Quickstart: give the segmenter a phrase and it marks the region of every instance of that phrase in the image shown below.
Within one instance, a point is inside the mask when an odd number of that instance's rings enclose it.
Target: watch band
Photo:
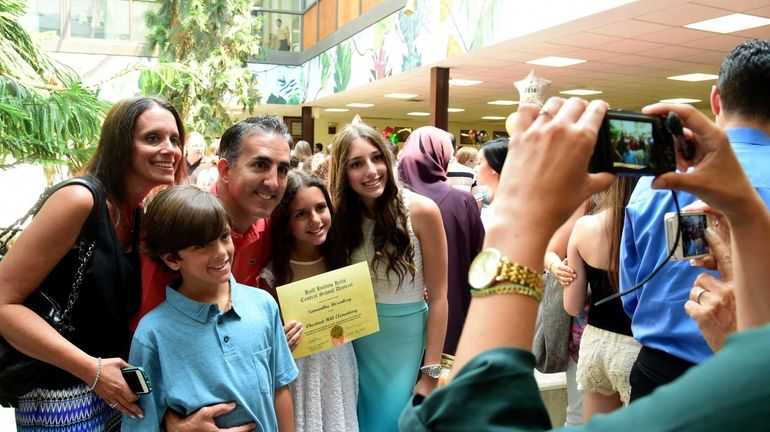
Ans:
[[[419,368],[420,372],[425,374],[432,378],[437,378],[440,376],[441,372],[441,365],[439,364],[432,364],[430,365],[426,365]]]
[[[542,272],[538,272],[528,267],[516,263],[512,263],[507,259],[509,258],[502,256],[498,265],[498,275],[495,279],[499,282],[503,282],[530,287],[542,293],[544,286],[544,282]]]
[[[513,293],[528,296],[539,302],[542,300],[543,294],[542,290],[529,286],[517,284],[503,283],[481,289],[471,290],[472,297],[482,297],[497,294],[511,294]]]

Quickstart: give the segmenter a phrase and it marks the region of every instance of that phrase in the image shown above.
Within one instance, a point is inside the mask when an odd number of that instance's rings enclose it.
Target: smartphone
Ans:
[[[133,392],[138,395],[142,395],[150,393],[152,389],[149,379],[142,367],[130,367],[126,368],[122,368],[121,370],[123,377],[132,391]]]
[[[621,175],[641,176],[648,175],[657,175],[665,172],[674,171],[676,167],[676,158],[674,140],[674,135],[665,117],[622,110],[610,110],[606,114],[598,133],[597,142],[589,166],[589,171],[593,173],[600,172],[609,172]]]
[[[668,248],[669,252],[674,246],[678,229],[680,233],[680,240],[671,259],[675,261],[701,257],[709,255],[710,251],[705,236],[705,230],[709,227],[713,226],[713,219],[709,214],[701,212],[694,212],[680,213],[681,223],[679,227],[679,219],[676,212],[672,212],[664,214],[664,221],[666,228],[666,235]]]

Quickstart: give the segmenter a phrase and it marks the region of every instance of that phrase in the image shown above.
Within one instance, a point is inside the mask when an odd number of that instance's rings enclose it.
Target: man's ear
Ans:
[[[178,271],[180,267],[179,263],[180,259],[175,258],[171,253],[168,253],[163,255],[162,254],[161,258],[163,261],[171,270]]]
[[[721,114],[721,101],[718,88],[715,84],[712,88],[710,96],[711,109],[713,114],[717,117]]]
[[[229,181],[229,172],[231,165],[228,160],[224,158],[220,158],[218,162],[217,167],[219,175],[219,179],[220,179],[226,183],[230,182]]]

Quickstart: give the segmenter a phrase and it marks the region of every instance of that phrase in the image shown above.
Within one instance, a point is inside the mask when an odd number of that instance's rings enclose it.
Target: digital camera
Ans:
[[[705,230],[709,227],[713,226],[713,219],[709,214],[702,212],[688,212],[680,213],[679,219],[676,212],[671,212],[664,215],[664,221],[666,229],[666,237],[669,252],[673,249],[678,229],[680,232],[680,240],[676,247],[671,259],[675,261],[701,257],[709,255],[710,251],[705,236]],[[681,226],[678,224],[681,219]]]
[[[589,171],[593,173],[602,172],[610,172],[615,174],[636,176],[655,175],[676,170],[676,159],[674,139],[674,131],[671,131],[665,117],[621,110],[610,110],[606,114],[598,134],[597,142],[589,166]]]

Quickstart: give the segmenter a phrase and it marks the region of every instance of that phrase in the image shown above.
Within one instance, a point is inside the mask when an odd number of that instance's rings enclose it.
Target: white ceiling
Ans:
[[[709,93],[714,81],[688,82],[668,80],[668,76],[699,72],[717,74],[722,58],[733,47],[746,39],[757,38],[770,38],[770,25],[729,34],[721,34],[683,28],[687,24],[738,12],[770,18],[770,0],[641,0],[611,10],[534,33],[374,82],[368,85],[312,101],[311,106],[322,108],[343,108],[349,102],[364,102],[376,104],[370,108],[352,108],[346,113],[321,112],[323,119],[347,121],[358,112],[363,118],[416,119],[405,114],[411,111],[429,111],[430,67],[435,66],[448,67],[452,78],[483,80],[483,84],[467,87],[449,87],[449,106],[466,110],[459,113],[449,113],[450,122],[485,122],[480,117],[489,115],[508,116],[516,107],[487,105],[489,101],[500,99],[518,100],[518,93],[512,82],[523,79],[532,68],[540,76],[553,81],[545,96],[552,96],[565,89],[581,88],[601,90],[603,94],[596,96],[609,102],[613,108],[639,109],[645,105],[666,98],[695,98],[703,101],[694,105],[702,110],[709,110]],[[552,55],[580,58],[588,62],[563,68],[528,65],[525,61]],[[393,92],[418,93],[417,101],[403,101],[386,98],[382,95]]]

